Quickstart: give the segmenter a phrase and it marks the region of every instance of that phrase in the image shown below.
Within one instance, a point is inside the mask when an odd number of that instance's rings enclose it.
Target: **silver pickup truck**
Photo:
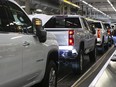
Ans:
[[[65,62],[67,62],[72,65],[72,70],[73,68],[74,73],[78,74],[82,73],[83,69],[84,58],[84,54],[89,54],[89,57],[91,62],[95,62],[96,60],[96,36],[94,35],[95,33],[95,29],[90,28],[88,23],[84,17],[76,15],[68,15],[66,16],[54,16],[49,20],[45,23],[44,27],[47,32],[51,32],[51,33],[55,34],[57,40],[59,44],[59,60],[65,60]]]
[[[113,43],[113,37],[112,39],[113,32],[113,28],[112,28],[110,23],[105,22],[103,23],[106,31],[107,31],[108,37],[108,44],[110,47]]]
[[[52,34],[45,31],[42,27],[41,20],[37,18],[34,18],[32,23],[28,16],[22,8],[13,0],[0,0],[0,87],[29,87],[35,84],[36,84],[36,87],[57,87],[57,79],[58,59],[58,44],[55,38],[55,35]],[[39,85],[37,84],[40,83]]]
[[[110,37],[109,37],[107,29],[105,29],[105,27],[102,21],[95,21],[89,24],[93,24],[91,25],[95,28],[96,32],[97,42],[97,46],[98,50],[100,50],[103,54],[104,52],[106,47],[107,50],[109,48],[109,44],[108,44],[110,41]]]

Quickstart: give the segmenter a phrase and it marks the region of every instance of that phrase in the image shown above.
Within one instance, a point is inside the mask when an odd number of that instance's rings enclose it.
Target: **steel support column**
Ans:
[[[83,16],[84,9],[83,5],[81,6],[82,10],[81,15]]]
[[[88,12],[89,14],[88,9],[88,7],[86,7],[86,12],[85,10],[86,16],[87,18],[88,16]]]
[[[14,0],[19,4],[22,2],[19,0]]]
[[[71,9],[70,5],[67,5],[67,14],[71,14]]]
[[[26,8],[25,6],[25,10],[29,15],[30,13],[30,0],[25,0],[25,4]]]
[[[65,2],[64,4],[61,0],[60,5],[60,14],[65,14]]]

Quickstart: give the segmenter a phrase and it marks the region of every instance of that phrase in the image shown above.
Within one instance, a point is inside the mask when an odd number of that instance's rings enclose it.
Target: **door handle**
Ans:
[[[25,41],[23,44],[23,46],[29,46],[31,44],[29,42]]]
[[[42,59],[37,59],[36,62],[40,62],[44,60]]]

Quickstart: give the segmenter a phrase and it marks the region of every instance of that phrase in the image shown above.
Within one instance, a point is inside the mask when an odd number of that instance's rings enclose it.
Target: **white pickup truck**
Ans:
[[[109,39],[108,37],[109,41],[108,39],[108,44],[110,47],[113,43],[113,37],[112,39],[113,32],[113,28],[112,28],[110,23],[105,22],[103,23],[105,28],[105,29],[107,32]]]
[[[91,62],[95,62],[96,60],[96,36],[94,35],[95,33],[95,29],[91,29],[88,24],[84,17],[76,15],[60,16],[53,16],[48,20],[46,15],[44,15],[42,16],[46,16],[47,21],[42,21],[47,23],[43,23],[46,25],[43,25],[44,29],[48,31],[46,32],[50,32],[54,34],[55,34],[57,40],[59,45],[59,60],[62,60],[66,62],[64,63],[68,63],[72,65],[72,69],[74,72],[74,73],[78,74],[82,73],[83,69],[84,58],[84,54],[89,54],[89,57]],[[45,17],[40,17],[43,18]],[[48,17],[50,17],[49,15]],[[37,18],[37,15],[36,16]],[[39,18],[39,15],[38,16]]]
[[[46,32],[41,26],[41,20],[34,18],[32,23],[28,16],[25,12],[15,1],[11,0],[0,0],[0,87],[28,87],[41,82],[40,87],[56,87],[57,85],[57,81],[58,57],[58,44],[55,38],[55,35]]]
[[[105,29],[105,27],[102,21],[95,21],[91,22],[91,23],[93,27],[94,27],[96,31],[97,43],[97,47],[99,50],[99,47],[102,52],[103,54],[106,47],[108,50],[109,45],[110,37],[109,37],[107,29]]]

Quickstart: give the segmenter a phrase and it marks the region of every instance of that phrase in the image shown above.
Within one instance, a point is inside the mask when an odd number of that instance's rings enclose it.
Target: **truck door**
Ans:
[[[24,12],[19,8],[15,5],[11,3],[9,3],[11,10],[12,13],[14,18],[14,22],[18,29],[19,30],[20,30],[23,35],[22,36],[22,45],[23,61],[22,59],[23,63],[22,66],[23,70],[22,68],[23,72],[23,76],[26,78],[23,78],[23,81],[26,85],[28,81],[29,82],[32,82],[34,79],[35,78],[39,75],[43,74],[42,70],[43,71],[45,69],[43,65],[45,65],[44,63],[45,59],[44,61],[45,57],[44,59],[45,56],[44,55],[45,49],[43,44],[39,42],[39,40],[37,36],[35,36],[34,31],[34,27],[33,29],[32,23]]]
[[[88,52],[91,47],[92,47],[93,43],[94,39],[93,41],[92,33],[90,33],[90,30],[88,26],[87,21],[83,18],[82,17],[84,30],[85,36],[85,44],[84,45],[87,52]]]
[[[19,31],[18,32],[15,28],[12,21],[10,21],[10,14],[6,14],[8,13],[8,8],[9,8],[5,3],[5,0],[4,1],[4,2],[2,2],[3,0],[2,1],[0,0],[0,87],[19,87],[20,85],[20,81],[18,80],[22,75],[22,35]]]
[[[104,36],[104,40],[106,44],[108,41],[108,36],[107,29],[105,29],[105,25],[104,27],[103,23],[101,23],[102,27],[103,32],[102,30]]]
[[[89,36],[90,48],[93,47],[94,47],[95,43],[95,38],[96,36],[91,32],[93,32],[91,28],[90,27],[90,26],[86,20],[85,20],[88,28],[89,34]]]

